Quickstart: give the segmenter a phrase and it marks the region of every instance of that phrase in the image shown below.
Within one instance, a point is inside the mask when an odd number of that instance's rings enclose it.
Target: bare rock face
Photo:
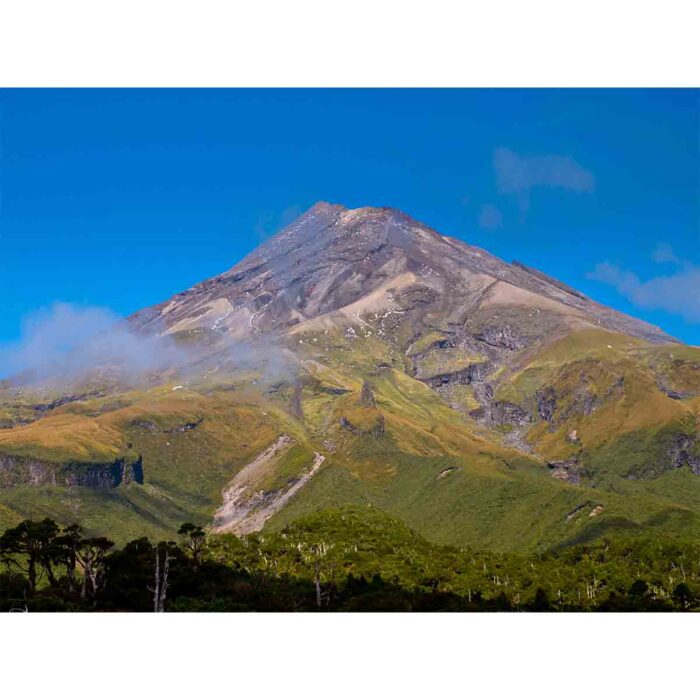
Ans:
[[[696,436],[682,435],[675,436],[667,447],[667,454],[671,468],[678,468],[686,465],[690,467],[694,474],[700,475],[700,442]]]
[[[529,414],[521,407],[506,401],[496,401],[491,404],[490,415],[491,422],[495,424],[508,424],[522,426],[532,422]]]
[[[144,484],[143,464],[141,456],[131,461],[121,457],[110,463],[71,463],[61,464],[37,459],[0,454],[0,487],[8,487],[22,485],[80,486],[97,489],[112,489],[124,484],[137,483]]]
[[[573,459],[550,462],[548,465],[552,477],[577,485],[581,483],[580,467],[578,458],[571,458]]]
[[[283,334],[341,326],[362,315],[384,316],[389,330],[396,317],[423,328],[436,318],[463,329],[467,321],[477,323],[475,339],[486,347],[510,351],[526,346],[536,335],[550,331],[551,325],[565,327],[575,325],[607,328],[657,342],[673,340],[657,328],[600,305],[547,275],[517,263],[510,265],[483,250],[442,235],[395,209],[368,207],[350,210],[338,205],[319,203],[227,272],[203,282],[157,306],[139,312],[130,318],[132,324],[145,331],[176,333],[198,329],[223,333],[238,338],[268,333]],[[499,310],[515,307],[534,310],[521,324],[522,312],[511,323]]]
[[[503,348],[511,350],[517,350],[527,345],[527,339],[508,325],[500,326],[487,326],[475,334],[476,339],[491,346]]]
[[[450,384],[471,385],[485,380],[489,373],[490,367],[488,363],[475,363],[464,368],[438,374],[424,378],[419,376],[425,383],[434,388]]]
[[[557,399],[556,392],[553,388],[549,387],[536,393],[536,397],[538,413],[543,420],[550,422],[553,420],[557,405]]]

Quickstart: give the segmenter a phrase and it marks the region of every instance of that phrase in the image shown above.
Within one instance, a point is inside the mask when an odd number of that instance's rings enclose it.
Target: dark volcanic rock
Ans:
[[[541,390],[536,393],[537,410],[540,417],[547,422],[552,421],[557,407],[557,396],[555,390],[549,386],[548,388]]]
[[[41,413],[50,411],[58,407],[71,403],[104,396],[104,392],[92,392],[90,393],[70,395],[60,397],[50,402],[37,404],[33,406],[33,409]]]
[[[354,434],[360,434],[361,432],[354,424],[342,415],[339,419],[339,424],[341,428],[345,430]]]
[[[670,398],[676,400],[681,400],[691,394],[682,393],[668,388],[659,382],[658,386],[659,390],[666,394]]]
[[[694,473],[700,475],[700,446],[696,437],[685,435],[677,435],[672,439],[671,443],[667,446],[666,451],[672,468],[677,468],[688,465]]]
[[[586,509],[592,507],[590,506],[596,507],[597,504],[591,501],[585,501],[585,502],[577,506],[566,515],[565,520],[568,523],[582,513]]]
[[[202,421],[190,422],[175,427],[165,432],[174,433],[182,433],[187,432],[196,428],[201,422]]]
[[[332,387],[322,386],[318,391],[332,395],[344,395],[351,392],[350,390],[338,387]]]
[[[496,424],[502,424],[525,425],[531,421],[529,414],[524,409],[517,405],[506,401],[496,401],[491,404],[490,411],[490,417],[492,422]]]
[[[475,363],[463,369],[451,372],[436,375],[422,380],[426,384],[434,388],[452,384],[468,385],[482,381],[488,376],[490,369],[490,363],[486,362],[482,363]]]
[[[142,457],[140,456],[133,460],[119,458],[110,463],[90,463],[74,462],[62,464],[31,458],[0,454],[0,486],[5,487],[24,485],[80,486],[97,489],[108,489],[115,488],[122,484],[136,483],[144,484]]]
[[[573,459],[549,462],[548,465],[552,477],[577,485],[580,484],[581,478],[578,458],[571,458]]]
[[[506,325],[502,327],[486,327],[476,334],[475,338],[480,341],[492,346],[514,350],[522,348],[527,344],[525,339],[518,333],[514,331],[511,327]]]

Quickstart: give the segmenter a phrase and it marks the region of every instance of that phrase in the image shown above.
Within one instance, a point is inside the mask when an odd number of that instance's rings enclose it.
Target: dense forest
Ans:
[[[352,507],[318,512],[279,530],[241,537],[209,534],[201,527],[187,522],[179,530],[176,541],[153,543],[142,537],[119,547],[105,537],[84,533],[79,525],[62,527],[50,519],[23,522],[0,536],[0,608],[4,611],[214,611],[690,611],[700,609],[700,544],[678,540],[618,537],[530,555],[491,552],[434,545],[377,508]]]

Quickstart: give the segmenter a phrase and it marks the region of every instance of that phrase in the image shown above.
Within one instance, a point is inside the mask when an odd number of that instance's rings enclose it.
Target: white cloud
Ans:
[[[501,227],[503,223],[503,217],[501,212],[497,207],[492,204],[484,204],[482,207],[478,217],[478,223],[481,228],[486,229],[497,229]]]
[[[572,158],[564,155],[552,154],[537,156],[522,156],[506,148],[499,148],[494,151],[493,164],[499,192],[503,194],[511,194],[516,196],[520,207],[523,211],[529,209],[529,198],[531,190],[538,187],[558,188],[580,193],[592,192],[595,188],[595,179],[592,173],[584,168]]]
[[[34,312],[24,319],[21,339],[17,343],[0,345],[0,377],[7,377],[25,371],[31,371],[34,377],[38,379],[59,375],[65,378],[74,377],[99,366],[112,365],[129,375],[143,373],[164,367],[178,358],[179,353],[171,339],[155,336],[145,337],[134,332],[123,320],[108,309],[90,306],[78,306],[60,302]]]
[[[107,370],[124,381],[141,381],[150,373],[165,369],[199,373],[220,367],[224,363],[231,368],[254,368],[264,380],[275,381],[294,375],[298,366],[288,355],[284,347],[266,337],[261,343],[238,340],[221,333],[216,344],[207,346],[181,345],[170,335],[145,335],[108,309],[92,306],[80,306],[59,302],[29,314],[23,321],[22,335],[16,343],[0,344],[0,379],[21,378],[24,384],[35,382],[48,385],[61,386],[81,379],[95,370]]]
[[[672,275],[654,277],[644,281],[639,278],[637,274],[620,268],[607,262],[598,264],[588,277],[612,286],[621,294],[641,308],[664,311],[681,316],[687,321],[693,323],[700,323],[700,266],[686,264]]]

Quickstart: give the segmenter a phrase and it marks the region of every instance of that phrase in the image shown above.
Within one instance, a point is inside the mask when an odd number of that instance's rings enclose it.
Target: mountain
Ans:
[[[501,348],[516,343],[523,346],[554,331],[600,327],[656,342],[673,340],[659,329],[599,305],[566,285],[520,263],[510,265],[480,249],[439,234],[398,211],[387,208],[350,209],[320,202],[287,228],[224,274],[206,281],[164,303],[136,314],[132,320],[144,329],[155,328],[173,333],[206,328],[223,330],[237,338],[263,333],[301,333],[352,325],[359,317],[391,311],[417,328],[449,327],[462,336],[490,334],[494,308],[516,308],[540,309],[534,324],[529,317],[519,314],[508,322],[517,334],[511,342],[497,339],[490,345]],[[399,323],[384,323],[387,329]]]
[[[368,207],[354,210],[321,202],[229,270],[127,319],[134,333],[172,344],[179,353],[166,369],[126,378],[114,367],[93,368],[81,380],[41,387],[16,383],[0,388],[0,513],[3,524],[44,513],[126,538],[147,531],[163,537],[186,519],[240,534],[282,525],[325,506],[370,505],[392,514],[434,541],[509,550],[537,549],[590,540],[615,531],[658,531],[700,535],[700,349],[684,346],[657,328],[599,304],[561,282],[520,263],[509,264],[480,249],[440,234],[394,209]]]

